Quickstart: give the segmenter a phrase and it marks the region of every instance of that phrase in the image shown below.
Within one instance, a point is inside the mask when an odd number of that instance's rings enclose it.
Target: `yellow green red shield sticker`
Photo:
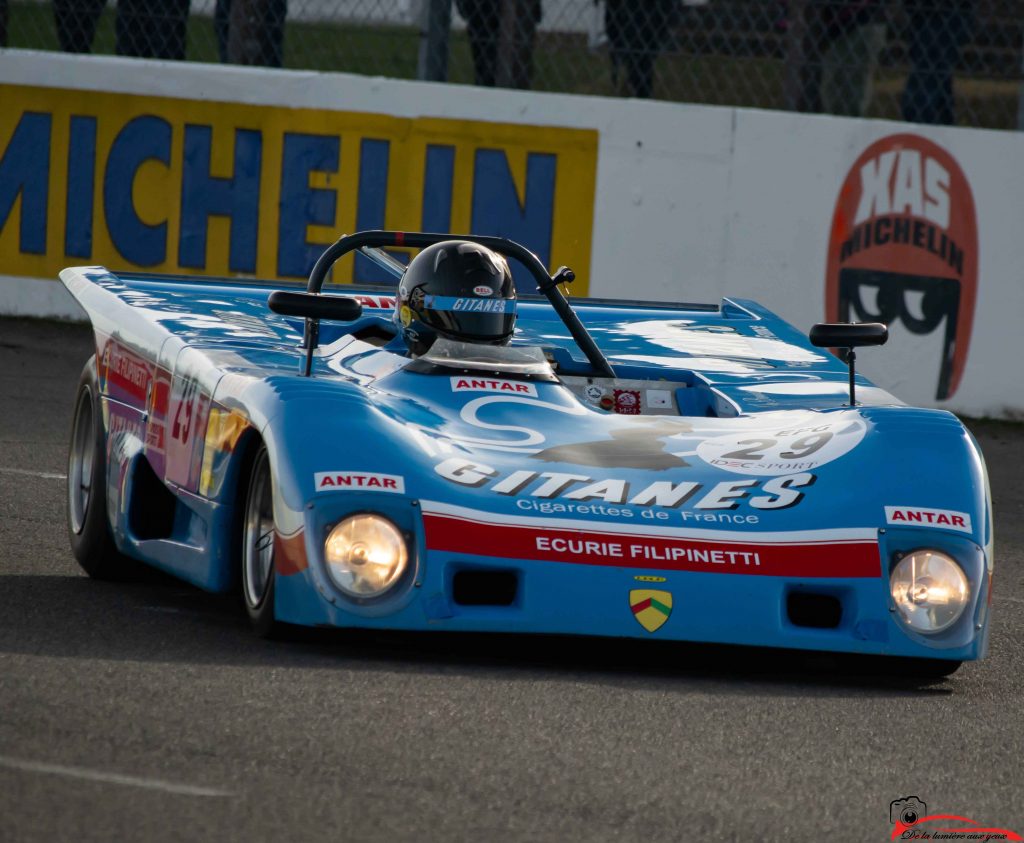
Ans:
[[[634,616],[638,623],[649,632],[653,633],[666,622],[671,613],[673,601],[672,594],[664,590],[634,589],[629,592],[629,603]]]

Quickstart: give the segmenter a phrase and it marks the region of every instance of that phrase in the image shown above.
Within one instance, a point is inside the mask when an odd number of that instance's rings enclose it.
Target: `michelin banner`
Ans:
[[[572,265],[589,278],[597,131],[424,117],[403,118],[356,112],[249,105],[236,103],[0,84],[0,247],[4,274],[51,279],[66,265],[87,264],[153,272],[304,279],[324,247],[344,232],[376,228],[497,234],[530,244],[547,266]],[[362,255],[337,266],[333,280],[343,282],[394,283]]]

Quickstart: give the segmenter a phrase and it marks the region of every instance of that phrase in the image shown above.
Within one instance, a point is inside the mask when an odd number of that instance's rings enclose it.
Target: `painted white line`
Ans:
[[[68,475],[62,473],[42,472],[18,469],[12,468],[0,467],[0,473],[5,473],[36,477],[45,479],[66,480]]]
[[[231,796],[230,792],[218,789],[201,787],[133,776],[111,773],[83,768],[59,765],[0,756],[0,767],[38,773],[59,775],[81,779],[142,788],[182,795],[206,797],[220,797]]]

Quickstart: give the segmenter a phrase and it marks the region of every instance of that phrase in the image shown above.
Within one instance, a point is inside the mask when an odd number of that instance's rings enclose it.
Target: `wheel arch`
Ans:
[[[231,515],[223,520],[222,534],[214,540],[217,546],[226,548],[226,552],[220,555],[218,563],[222,568],[219,580],[228,584],[228,590],[240,595],[241,583],[240,573],[241,563],[241,537],[245,512],[245,503],[253,463],[260,448],[265,444],[261,432],[251,425],[244,431],[235,447],[225,479],[223,504]]]

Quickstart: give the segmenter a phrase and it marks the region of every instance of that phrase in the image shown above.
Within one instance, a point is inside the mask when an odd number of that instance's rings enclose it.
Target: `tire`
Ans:
[[[106,440],[94,358],[90,358],[83,369],[77,390],[69,446],[66,504],[68,531],[72,552],[79,564],[90,577],[102,580],[121,580],[128,576],[133,566],[132,561],[118,552],[111,534],[107,509]]]
[[[273,511],[273,483],[266,446],[260,445],[251,462],[244,493],[240,535],[241,583],[242,598],[254,631],[262,638],[282,638],[284,625],[275,620],[275,588],[276,572],[274,556],[275,525]]]

